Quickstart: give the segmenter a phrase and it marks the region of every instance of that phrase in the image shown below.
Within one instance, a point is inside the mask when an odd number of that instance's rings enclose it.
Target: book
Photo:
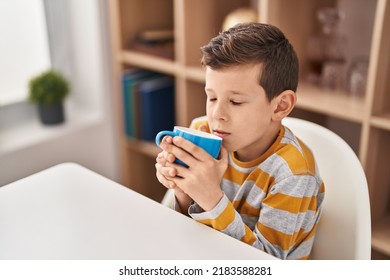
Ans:
[[[139,40],[146,43],[167,42],[167,41],[172,42],[174,41],[174,30],[172,29],[149,29],[151,30],[146,30],[142,32],[141,31],[137,37],[138,41]]]
[[[153,43],[145,42],[137,39],[133,42],[132,47],[132,49],[148,54],[154,55],[157,56],[164,58],[173,60],[175,56],[174,49],[174,43],[169,41],[165,42],[159,42]]]
[[[174,51],[174,31],[171,29],[150,29],[139,33],[135,38],[132,43],[132,49],[144,53],[162,57],[163,58],[171,59],[171,60],[175,58]]]
[[[140,113],[139,117],[140,123],[140,139],[148,141],[154,141],[156,134],[162,130],[171,130],[175,123],[174,81],[173,77],[165,76],[161,76],[146,80],[139,84],[138,91],[140,108]]]
[[[138,115],[137,110],[139,105],[137,100],[136,91],[138,84],[144,80],[151,78],[155,76],[159,76],[159,74],[154,72],[142,69],[135,68],[131,68],[125,70],[122,76],[122,88],[123,100],[124,126],[124,130],[126,134],[129,138],[136,138],[139,136],[138,119],[137,121]]]

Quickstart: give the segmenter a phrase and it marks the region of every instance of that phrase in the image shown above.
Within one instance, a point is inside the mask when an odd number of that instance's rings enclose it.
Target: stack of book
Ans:
[[[140,33],[134,40],[132,44],[132,49],[145,53],[159,56],[165,58],[174,60],[174,34],[173,30],[147,30]]]
[[[174,81],[173,77],[142,69],[134,68],[124,70],[122,78],[123,105],[125,130],[126,135],[130,138],[134,138],[149,141],[153,141],[157,133],[162,130],[171,130],[175,123]]]

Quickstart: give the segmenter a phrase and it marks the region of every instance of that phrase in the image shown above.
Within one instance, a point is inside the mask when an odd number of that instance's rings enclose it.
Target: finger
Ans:
[[[156,176],[158,180],[161,184],[167,188],[168,188],[172,189],[177,187],[175,183],[175,182],[163,175],[162,171],[161,173],[162,166],[157,163],[155,164],[156,170]]]
[[[176,168],[171,166],[162,166],[160,169],[161,174],[165,176],[168,180],[168,178],[170,179],[178,175],[176,174],[178,173]]]
[[[206,125],[202,124],[204,125],[200,125],[198,129],[199,130],[203,132],[209,132],[209,131]]]
[[[175,145],[173,143],[173,138],[170,136],[166,136],[164,139],[167,141],[161,142],[160,146],[163,150],[159,155],[159,156],[163,156],[168,162],[172,163],[176,160],[176,156],[170,152]]]
[[[173,142],[176,147],[180,148],[179,150],[175,149],[172,149],[172,153],[178,158],[190,166],[191,163],[193,163],[193,159],[204,161],[210,159],[211,156],[203,149],[200,147],[185,139],[177,136],[178,137],[174,137]]]
[[[170,180],[169,181],[168,185],[171,186],[168,188],[178,188],[183,191],[185,192],[186,191],[182,189],[179,187],[183,184],[180,183],[184,180],[182,179],[184,178],[177,176],[175,177]],[[171,187],[172,186],[174,187]]]
[[[156,162],[161,163],[165,162],[166,160],[164,155],[163,152],[161,152],[157,154],[156,158]]]
[[[172,154],[168,152],[164,151],[160,153],[159,153],[156,158],[156,162],[161,163],[159,164],[165,165],[167,162],[172,163],[176,160],[176,157]]]
[[[173,181],[177,180],[175,179],[180,179],[187,178],[191,173],[191,171],[189,167],[184,166],[180,164],[174,164],[175,174],[175,176],[170,178]]]
[[[159,163],[166,165],[168,161],[173,164],[176,159],[180,159],[183,161],[188,154],[188,153],[179,147],[174,144],[169,144],[163,143],[165,144],[161,144],[161,147],[165,150],[159,154],[159,157],[163,157],[165,160],[158,158]]]
[[[160,148],[164,150],[166,150],[170,147],[169,146],[173,145],[173,138],[170,136],[164,136],[163,140],[160,143]]]
[[[166,136],[164,136],[164,137],[160,144],[166,142],[164,143],[172,144],[173,142],[173,137],[168,135]]]
[[[164,164],[157,162],[155,165],[157,171],[161,173],[161,174],[169,179],[169,177],[174,177],[177,175],[176,166],[177,166],[176,164],[172,164],[167,162],[164,162]]]

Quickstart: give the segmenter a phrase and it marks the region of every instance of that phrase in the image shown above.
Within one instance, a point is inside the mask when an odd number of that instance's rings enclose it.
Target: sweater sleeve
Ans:
[[[191,205],[189,209],[189,215],[196,220],[215,229],[275,256],[281,259],[304,259],[309,257],[314,234],[316,221],[318,220],[319,211],[316,211],[316,195],[317,185],[312,177],[300,176],[293,176],[275,185],[265,198],[259,210],[260,214],[257,223],[253,229],[249,228],[226,195],[221,200],[212,210],[205,212],[196,204]],[[286,188],[299,189],[303,189],[298,196],[291,196],[285,194]],[[303,244],[302,249],[295,252],[290,255],[290,252],[295,248],[296,244]],[[297,191],[291,190],[295,195]]]
[[[201,207],[195,203],[189,207],[189,215],[195,220],[199,222],[209,226],[226,234],[258,248],[264,250],[261,242],[257,242],[256,234],[244,223],[239,213],[235,209],[233,205],[229,200],[225,194],[218,204],[211,210],[207,212],[203,211]]]

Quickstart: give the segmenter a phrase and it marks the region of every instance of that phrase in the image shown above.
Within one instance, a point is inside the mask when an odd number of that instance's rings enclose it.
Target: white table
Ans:
[[[273,257],[265,253],[195,221],[79,165],[72,163],[64,163],[45,170],[0,188],[0,259],[79,259],[186,259],[273,259]]]

